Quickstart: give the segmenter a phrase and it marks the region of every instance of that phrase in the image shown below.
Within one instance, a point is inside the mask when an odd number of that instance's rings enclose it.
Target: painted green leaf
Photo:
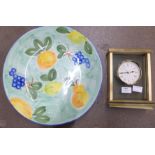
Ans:
[[[51,69],[48,74],[48,80],[51,81],[55,79],[56,79],[57,75],[57,73],[55,69]]]
[[[37,92],[31,88],[29,88],[29,92],[32,98],[32,99],[36,99],[37,97]]]
[[[45,111],[46,113],[46,107],[44,106],[42,106],[38,108],[34,111],[33,115],[39,116],[43,114]]]
[[[89,45],[91,44],[86,41],[84,46],[84,50],[87,52],[85,53],[92,54],[92,52],[93,50],[91,45]]]
[[[60,53],[59,53],[57,57],[58,57],[58,59],[62,58],[62,57],[64,53],[62,52]]]
[[[50,119],[48,116],[44,115],[45,116],[38,116],[34,118],[37,122],[43,123],[47,123]]]
[[[44,81],[48,81],[48,75],[46,74],[44,74],[40,76],[41,80]]]
[[[39,39],[35,39],[33,42],[36,50],[40,49],[40,48],[44,47],[44,45]]]
[[[66,27],[60,26],[62,27],[58,27],[56,30],[57,32],[62,33],[70,33]]]
[[[40,82],[35,82],[31,84],[33,90],[38,90],[42,87],[42,83]]]
[[[36,49],[34,48],[30,48],[24,52],[26,53],[26,54],[30,56],[34,55],[36,51]]]
[[[52,45],[52,41],[50,37],[46,37],[44,41],[44,45],[46,48],[46,50],[49,50],[50,49]]]
[[[66,47],[63,45],[58,45],[57,47],[57,51],[61,53],[67,52],[66,51]]]

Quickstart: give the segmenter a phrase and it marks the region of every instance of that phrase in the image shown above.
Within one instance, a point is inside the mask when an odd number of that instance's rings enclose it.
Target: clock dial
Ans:
[[[138,65],[138,64],[130,60],[125,60],[127,61],[123,61],[119,66],[117,72],[118,76],[122,82],[127,83],[125,84],[131,85],[135,84],[140,78],[142,73],[141,74],[141,69]]]

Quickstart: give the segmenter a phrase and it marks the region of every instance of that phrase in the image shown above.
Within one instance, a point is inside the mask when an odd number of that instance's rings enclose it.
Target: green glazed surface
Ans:
[[[87,112],[94,102],[98,94],[102,80],[102,65],[96,50],[92,44],[84,35],[69,27],[39,27],[28,32],[18,39],[9,51],[4,65],[3,76],[3,81],[6,94],[10,102],[19,113],[30,120],[37,123],[45,125],[56,125],[66,123],[75,120]],[[19,82],[19,88],[17,88],[18,80],[16,82],[16,75],[22,77],[25,82]],[[13,71],[15,69],[15,74]],[[13,75],[8,75],[12,73]]]

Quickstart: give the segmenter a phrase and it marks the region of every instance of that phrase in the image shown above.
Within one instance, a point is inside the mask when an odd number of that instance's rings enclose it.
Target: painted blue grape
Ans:
[[[9,75],[13,77],[12,82],[12,87],[18,89],[20,89],[25,86],[25,78],[16,74],[16,69],[15,68],[11,68],[10,73],[9,71]]]
[[[14,68],[12,68],[11,71],[15,73],[16,73],[16,69]]]
[[[10,76],[14,76],[14,72],[10,71],[9,74]]]
[[[85,63],[89,63],[89,59],[87,58],[85,58]]]
[[[19,85],[16,86],[17,89],[21,89],[21,86]]]
[[[17,81],[17,85],[21,85],[21,82],[19,81]]]
[[[78,51],[77,54],[82,55],[82,52],[80,51]]]
[[[79,52],[76,52],[72,58],[72,59],[74,63],[74,65],[79,64],[80,65],[85,64],[86,68],[90,68],[90,62],[88,58],[85,58],[81,51],[77,51]]]
[[[13,82],[17,82],[17,78],[13,78]]]
[[[86,63],[86,67],[89,68],[90,68],[90,63]]]
[[[15,68],[11,68],[10,72],[9,73],[10,76],[14,76],[16,72],[16,69]]]
[[[85,58],[83,58],[82,61],[82,63],[85,63]]]
[[[16,87],[17,86],[16,83],[13,82],[12,85],[12,87]]]
[[[85,57],[82,55],[80,55],[79,58],[82,59]]]
[[[17,79],[20,80],[21,80],[21,76],[17,76]]]
[[[22,88],[25,84],[25,82],[22,82],[21,84]]]
[[[79,51],[74,54],[78,57],[79,57],[83,54],[81,53],[83,52]]]
[[[18,77],[17,76],[16,73],[13,77],[14,79]]]
[[[25,82],[25,78],[23,76],[21,79],[22,82]]]
[[[79,64],[82,64],[82,60],[80,58],[79,60]]]
[[[74,57],[71,59],[75,62],[77,62],[77,59],[78,58]]]

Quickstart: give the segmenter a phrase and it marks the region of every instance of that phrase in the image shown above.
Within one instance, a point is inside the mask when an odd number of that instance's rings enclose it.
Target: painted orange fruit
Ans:
[[[42,69],[47,69],[51,67],[57,62],[57,58],[56,54],[52,51],[45,51],[41,52],[38,56],[37,60],[38,66]]]
[[[85,88],[81,83],[80,85],[78,85],[74,86],[73,91],[72,101],[72,105],[76,108],[81,108],[85,106],[88,101],[89,97],[89,95]]]
[[[32,117],[32,115],[33,111],[32,113],[32,108],[28,103],[21,99],[16,97],[10,99],[11,103],[19,113],[26,117],[26,118],[31,119]]]

